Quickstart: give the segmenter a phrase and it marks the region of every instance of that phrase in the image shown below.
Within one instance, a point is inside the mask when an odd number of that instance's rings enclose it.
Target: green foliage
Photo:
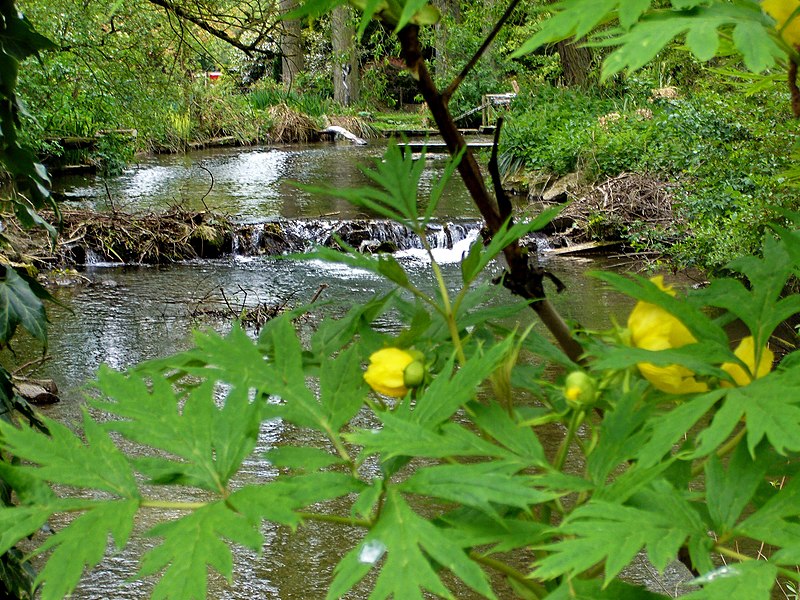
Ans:
[[[71,512],[78,516],[37,550],[51,554],[40,576],[44,598],[60,597],[72,590],[83,570],[98,563],[111,535],[117,548],[125,545],[137,513],[163,509],[181,510],[146,533],[160,541],[142,559],[139,576],[157,576],[153,597],[203,598],[207,593],[208,567],[230,579],[234,557],[231,544],[261,549],[263,520],[294,527],[308,520],[330,521],[365,531],[336,567],[327,597],[340,598],[369,576],[373,598],[457,597],[452,581],[489,599],[500,596],[487,572],[497,568],[522,598],[652,598],[652,594],[618,578],[643,550],[657,569],[664,569],[683,548],[701,574],[692,597],[712,600],[733,594],[768,598],[777,576],[799,579],[791,567],[800,557],[795,457],[800,449],[800,366],[792,354],[771,372],[743,387],[731,386],[725,364],[751,365],[750,358],[733,355],[721,324],[739,317],[760,349],[783,319],[800,311],[800,296],[781,296],[787,279],[799,273],[796,230],[779,228],[781,239],[765,238],[763,258],[746,257],[728,265],[744,280],[720,279],[679,299],[650,282],[606,273],[597,275],[620,291],[674,315],[693,334],[697,343],[655,351],[628,346],[623,330],[585,337],[584,375],[595,382],[594,397],[567,404],[561,385],[564,375],[531,375],[531,365],[544,361],[576,368],[535,331],[508,331],[491,323],[495,312],[483,308],[482,272],[505,245],[546,224],[558,211],[502,228],[490,244],[476,243],[463,262],[463,288],[452,293],[444,286],[437,264],[431,263],[436,296],[423,291],[396,260],[321,250],[307,258],[333,258],[391,279],[401,290],[355,307],[343,319],[322,321],[310,338],[300,338],[288,313],[268,323],[255,341],[236,325],[229,334],[197,333],[193,349],[140,365],[124,375],[105,368],[98,375],[92,415],[85,413],[82,436],[49,421],[50,438],[32,429],[0,424],[3,448],[22,462],[1,469],[22,503],[0,511],[2,550],[35,530],[54,513]],[[435,184],[428,202],[416,202],[420,165],[392,145],[382,161],[364,172],[377,184],[369,190],[327,189],[423,232],[444,183]],[[394,346],[422,351],[429,377],[400,400],[388,399],[369,391],[362,377],[363,362],[377,349]],[[708,386],[706,392],[676,396],[658,390],[639,374],[639,363],[683,364]],[[261,457],[252,456],[262,422],[278,418],[305,432]],[[174,486],[201,488],[206,495],[199,503],[150,498],[151,485],[167,491]],[[279,467],[268,482],[238,482],[237,473],[245,459]],[[532,547],[537,555],[530,573],[505,563],[501,553]],[[387,310],[403,316],[405,326],[395,335],[372,327]],[[740,554],[738,546],[769,543],[774,553],[757,561]],[[68,485],[92,500],[60,498],[49,489],[50,484]],[[545,451],[545,437],[557,422],[563,435],[554,453]],[[116,446],[132,442],[149,451],[129,456]],[[342,512],[319,511],[318,504],[335,498]],[[724,572],[715,565],[719,553],[729,558]],[[457,158],[447,167],[444,182],[455,169]],[[532,393],[532,401],[507,403]]]
[[[729,2],[725,0],[698,1],[673,0],[671,8],[664,8],[647,0],[565,0],[554,5],[553,16],[542,23],[540,30],[525,42],[514,54],[520,56],[535,50],[544,44],[574,37],[578,40],[588,36],[592,45],[615,48],[604,60],[602,74],[605,79],[624,70],[634,71],[653,61],[659,52],[676,38],[683,39],[689,51],[701,61],[708,61],[724,51],[722,39],[731,41],[750,71],[760,72],[774,65],[777,58],[782,57],[785,49],[772,26],[772,20],[764,14],[758,1]]]
[[[769,598],[777,577],[800,581],[800,509],[796,459],[800,449],[800,362],[793,353],[762,370],[767,341],[782,321],[800,312],[800,296],[783,294],[789,279],[800,275],[800,216],[784,213],[789,223],[764,238],[760,257],[746,256],[725,265],[736,274],[680,298],[641,278],[597,274],[649,314],[648,331],[686,329],[682,346],[669,337],[660,349],[631,346],[632,332],[620,328],[582,335],[582,364],[574,364],[532,327],[510,330],[493,322],[496,316],[521,315],[522,306],[486,308],[485,269],[508,245],[548,224],[558,210],[504,224],[488,244],[478,240],[463,259],[461,288],[449,290],[423,234],[460,156],[453,158],[425,200],[417,199],[423,165],[391,144],[383,160],[364,172],[376,187],[356,190],[321,188],[317,191],[345,198],[404,224],[419,235],[431,261],[432,294],[394,259],[321,249],[305,257],[335,260],[376,273],[396,284],[398,290],[355,307],[342,319],[322,321],[310,338],[300,335],[293,320],[307,308],[271,320],[254,341],[237,325],[226,335],[198,332],[191,350],[139,365],[126,374],[102,369],[79,433],[48,420],[49,436],[37,428],[0,422],[0,448],[15,461],[0,464],[0,473],[20,504],[0,507],[0,551],[8,552],[5,568],[19,563],[11,547],[57,513],[73,514],[73,521],[37,548],[49,557],[37,580],[44,600],[69,595],[84,572],[101,562],[111,536],[117,549],[125,546],[140,512],[166,509],[165,520],[146,533],[160,540],[143,558],[138,576],[157,576],[153,598],[202,598],[207,594],[208,567],[231,579],[234,544],[260,550],[262,521],[295,527],[306,521],[336,523],[365,532],[336,567],[327,597],[343,597],[370,574],[371,599],[455,598],[454,584],[490,599],[499,596],[486,570],[496,570],[521,598],[650,599],[654,595],[618,577],[642,551],[660,571],[680,552],[700,574],[690,599]],[[656,23],[664,24],[655,52],[678,32],[687,32],[687,44],[703,58],[714,53],[718,27],[728,29],[752,67],[762,66],[770,55],[751,2],[737,3],[726,13],[722,2],[673,2],[674,11],[658,13],[642,0],[610,0],[596,4],[573,0],[556,6],[561,10],[531,45],[558,35],[585,34],[613,13],[627,31],[605,30],[605,42],[623,44],[606,72],[636,64],[641,38]],[[748,137],[751,131],[723,115],[694,111],[692,105],[671,105],[674,127],[666,134],[642,120],[628,139],[660,150],[647,160],[687,161],[682,143],[714,134],[728,146]],[[374,351],[389,347],[411,352],[426,366],[424,379],[399,400],[369,391],[361,369]],[[0,326],[6,343],[19,324],[44,341],[43,291],[10,269],[5,276]],[[432,20],[431,11],[422,2],[365,4],[367,16],[378,15],[394,25]],[[551,110],[553,139],[591,128],[604,103],[598,102],[577,115],[558,106]],[[292,424],[301,434],[262,457],[253,456],[262,423],[273,418]],[[669,394],[654,380],[653,368],[675,366],[690,370],[701,391]],[[236,476],[245,460],[259,460],[280,468],[267,482],[240,482]],[[555,157],[580,156],[579,146],[550,154],[530,149],[530,163],[559,172],[574,166]],[[722,325],[739,318],[753,340],[753,356],[734,351]],[[563,386],[566,377],[557,367],[579,372],[591,392],[577,402]],[[153,486],[166,498],[174,487],[200,488],[200,502],[149,498]],[[506,561],[503,553],[525,548],[536,551],[530,572]],[[375,325],[388,312],[400,316],[402,329],[394,335]],[[747,557],[739,547],[770,545],[771,555]],[[638,159],[636,153],[609,146],[622,165]],[[6,374],[0,380],[4,402],[14,397]],[[546,453],[544,439],[557,431],[556,451]],[[335,514],[319,505],[334,498],[343,511]],[[303,10],[312,15],[327,3],[311,1]],[[144,448],[145,456],[123,452],[128,443]],[[19,589],[18,578],[8,576],[8,589]],[[703,177],[701,160],[689,174]],[[57,496],[54,485],[76,492]]]

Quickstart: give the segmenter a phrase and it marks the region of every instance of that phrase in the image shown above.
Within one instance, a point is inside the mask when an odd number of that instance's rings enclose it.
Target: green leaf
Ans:
[[[476,241],[469,253],[479,253],[479,259],[472,258],[468,265],[462,264],[462,278],[465,283],[473,281],[486,266],[508,246],[516,242],[525,235],[542,229],[564,209],[566,205],[557,205],[544,210],[531,221],[519,221],[509,228],[509,220],[502,224],[500,228],[493,236],[488,246],[476,249],[476,245],[483,242]]]
[[[687,537],[706,534],[702,522],[686,501],[678,497],[665,482],[661,482],[657,490],[644,495],[652,506],[647,509],[594,500],[574,510],[557,529],[558,534],[567,538],[540,547],[548,554],[535,563],[534,575],[541,579],[552,579],[561,575],[576,575],[605,560],[604,585],[612,581],[625,566],[629,564],[643,547],[647,548],[648,555],[656,568],[662,570],[672,561]]]
[[[486,353],[477,353],[470,357],[455,373],[451,378],[447,376],[453,371],[453,358],[448,361],[429,387],[418,397],[412,419],[421,425],[432,426],[449,419],[456,411],[473,398],[479,385],[496,369],[507,355],[513,345],[514,337],[509,337],[490,348]]]
[[[336,569],[334,580],[326,597],[331,600],[347,593],[385,553],[385,558],[370,598],[376,600],[383,600],[389,597],[406,600],[423,600],[423,589],[446,598],[453,598],[452,594],[442,582],[428,557],[450,571],[472,589],[487,598],[495,598],[486,575],[477,564],[469,559],[463,549],[456,544],[438,527],[415,513],[396,489],[388,487],[385,503],[378,522],[359,545],[345,556]]]
[[[546,540],[549,527],[522,514],[520,518],[496,516],[489,516],[485,512],[467,507],[460,507],[439,517],[435,522],[441,526],[446,524],[445,534],[462,548],[472,548],[476,546],[491,546],[490,550],[482,552],[486,554],[502,553],[531,546]]]
[[[34,506],[16,506],[0,508],[0,554],[7,552],[21,540],[37,532],[47,521],[53,512],[57,512],[57,508],[49,505],[38,505]]]
[[[732,39],[736,47],[742,54],[746,67],[751,71],[759,73],[773,66],[777,57],[781,57],[782,53],[762,23],[742,21],[737,23],[733,31]]]
[[[0,343],[6,344],[13,336],[17,326],[21,324],[27,331],[37,339],[46,344],[47,340],[46,325],[47,321],[43,304],[25,280],[12,268],[7,266],[3,269],[6,274],[0,282]]]
[[[337,431],[354,417],[362,405],[367,391],[367,387],[363,379],[362,367],[357,348],[352,347],[333,360],[324,361],[321,368],[320,381],[320,401],[325,412],[325,417],[332,431]]]
[[[731,262],[727,267],[746,276],[750,283],[750,289],[746,288],[741,281],[729,278],[715,280],[711,285],[697,293],[697,297],[709,305],[726,309],[743,321],[755,338],[757,347],[763,347],[777,326],[786,319],[800,311],[800,296],[794,295],[782,298],[785,285],[794,268],[794,262],[784,245],[767,236],[763,250],[764,254],[763,258],[751,256],[738,259]]]
[[[764,479],[769,465],[766,461],[755,459],[751,457],[744,443],[740,443],[731,456],[726,471],[723,467],[722,462],[713,454],[705,464],[706,486],[706,497],[709,515],[719,534],[727,533],[734,525]]]
[[[651,0],[619,0],[618,13],[620,24],[623,28],[627,29],[636,23],[644,12],[650,8]]]
[[[39,553],[52,550],[45,566],[37,576],[35,584],[43,586],[41,596],[42,600],[59,600],[69,595],[78,583],[84,569],[91,570],[101,561],[108,547],[108,536],[112,535],[117,549],[121,549],[125,546],[132,530],[135,516],[139,506],[138,500],[99,502],[45,541],[35,552]]]
[[[580,38],[599,25],[617,8],[619,0],[567,0],[553,5],[553,15],[541,23],[541,29],[511,54],[511,58],[518,58],[534,51],[543,45],[573,37]],[[626,18],[632,13],[628,12]]]
[[[393,256],[389,255],[381,255],[377,262],[378,272],[391,281],[402,287],[406,288],[410,285],[410,281],[405,270]]]
[[[703,23],[698,26],[691,29],[686,36],[686,44],[694,55],[701,61],[708,61],[716,55],[719,47],[719,38],[716,26],[712,23]]]
[[[458,153],[448,158],[447,162],[440,178],[432,183],[429,201],[422,219],[422,226],[427,225],[437,208],[441,199],[443,193],[467,150],[465,145]]]
[[[248,390],[238,387],[228,391],[221,406],[216,401],[216,381],[205,382],[190,391],[185,398],[177,395],[171,383],[163,378],[142,379],[133,374],[126,376],[108,369],[100,369],[96,387],[108,397],[109,401],[93,401],[92,405],[122,419],[108,422],[105,427],[119,432],[129,439],[177,456],[182,461],[161,457],[144,457],[136,459],[137,468],[157,482],[193,485],[215,492],[224,490],[229,480],[238,470],[244,458],[252,452],[257,440],[264,408],[261,401],[250,402]]]
[[[702,590],[685,596],[686,600],[730,600],[734,599],[761,600],[770,600],[777,573],[776,566],[765,560],[752,560],[746,562],[727,564],[690,582],[691,584],[702,585]]]
[[[162,537],[164,541],[143,556],[139,576],[147,576],[163,570],[162,577],[155,587],[151,597],[155,600],[174,598],[202,600],[206,598],[207,586],[207,565],[213,567],[230,582],[232,577],[233,560],[230,546],[222,540],[227,539],[254,550],[261,550],[263,538],[255,523],[230,509],[224,502],[215,502],[175,521],[159,524],[146,533],[151,537]]]
[[[511,451],[535,464],[542,466],[546,463],[546,459],[543,447],[533,429],[529,427],[521,425],[509,416],[508,412],[496,402],[476,402],[469,405],[469,410],[475,424],[484,432]]]
[[[380,416],[384,426],[379,430],[357,431],[344,437],[353,443],[363,445],[365,453],[381,453],[383,460],[401,456],[414,456],[434,458],[441,458],[453,456],[480,456],[498,458],[525,465],[534,466],[530,462],[501,447],[487,441],[458,425],[449,423],[444,425],[435,431],[423,426],[387,413]]]
[[[295,527],[302,520],[296,511],[307,506],[348,495],[360,493],[366,487],[364,483],[344,473],[328,472],[317,472],[307,474],[284,477],[267,484],[245,486],[228,497],[227,501],[229,505],[255,522],[264,519]]]
[[[696,454],[698,456],[708,454],[725,440],[740,421],[745,421],[747,430],[747,448],[754,457],[756,447],[765,437],[778,454],[800,451],[800,382],[797,369],[788,372],[782,371],[774,372],[743,387],[730,390],[722,407],[715,416],[710,426],[699,435],[700,446]]]
[[[725,390],[715,390],[705,394],[692,396],[686,402],[663,414],[659,414],[649,419],[646,426],[650,437],[642,446],[636,454],[637,463],[644,468],[648,468],[658,463],[703,417],[725,394]]]
[[[736,533],[777,546],[797,546],[800,533],[800,527],[795,520],[800,514],[800,479],[792,478],[787,481],[779,491],[754,513],[749,516],[736,527]]]
[[[596,485],[602,486],[613,471],[633,457],[647,438],[646,432],[642,429],[642,425],[650,413],[650,406],[637,406],[641,398],[642,387],[635,388],[620,397],[612,410],[605,413],[600,429],[599,440],[595,448],[588,457],[587,473]]]
[[[339,464],[343,464],[344,460],[339,457],[324,450],[310,447],[281,446],[270,450],[265,454],[265,458],[272,464],[277,467],[289,468],[297,470],[314,471],[334,465]]]
[[[561,496],[561,494],[533,488],[534,478],[515,474],[518,466],[505,463],[486,462],[466,465],[443,465],[419,468],[404,482],[397,488],[403,491],[441,499],[473,507],[497,519],[501,517],[494,506],[511,506],[527,511],[531,505],[544,503]]]
[[[36,468],[31,468],[30,472],[34,477],[47,481],[83,488],[102,490],[124,498],[139,498],[138,486],[127,458],[114,444],[106,432],[84,411],[83,420],[85,443],[72,431],[60,423],[43,417],[49,431],[50,436],[24,425],[17,427],[0,421],[0,430],[5,448],[19,458],[40,465]]]

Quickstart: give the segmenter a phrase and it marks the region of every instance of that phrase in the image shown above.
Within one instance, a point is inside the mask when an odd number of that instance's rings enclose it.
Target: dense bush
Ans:
[[[678,219],[664,235],[683,239],[670,252],[680,264],[716,269],[743,252],[757,251],[766,223],[779,217],[778,208],[797,208],[785,184],[784,172],[792,165],[787,149],[797,134],[781,87],[748,97],[718,78],[702,87],[678,90],[678,98],[652,99],[650,89],[640,77],[634,94],[620,98],[602,94],[603,90],[579,92],[546,86],[536,89],[514,104],[514,113],[504,134],[504,150],[507,155],[522,161],[527,169],[561,175],[579,169],[589,181],[599,182],[624,172],[649,173],[672,185],[675,196]]]

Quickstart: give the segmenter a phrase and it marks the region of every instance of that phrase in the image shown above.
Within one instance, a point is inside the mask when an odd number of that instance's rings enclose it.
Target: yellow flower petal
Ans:
[[[775,19],[776,23],[775,27],[789,44],[796,45],[800,44],[800,17],[791,18],[795,11],[800,5],[800,0],[763,0],[762,7],[765,12]]]
[[[734,352],[735,356],[747,365],[748,370],[745,370],[739,363],[723,363],[721,368],[729,374],[738,386],[745,386],[752,382],[754,373],[756,379],[766,375],[771,371],[774,358],[774,353],[766,347],[762,348],[758,366],[757,369],[755,364],[756,358],[755,342],[753,336],[748,336],[742,339]],[[728,382],[722,382],[722,386],[728,387],[732,385]]]
[[[401,398],[409,391],[404,383],[404,372],[406,367],[415,360],[409,352],[396,348],[385,348],[374,353],[369,357],[370,363],[363,376],[368,385],[375,391],[392,397]]]
[[[676,348],[697,342],[697,340],[679,319],[659,306],[641,300],[635,306],[628,319],[628,326],[631,336],[631,342],[635,347],[655,351]],[[680,365],[658,366],[651,363],[637,363],[640,373],[656,388],[669,393],[682,394],[707,391],[707,385],[696,380],[692,371]],[[674,296],[676,292],[670,287],[665,285],[660,275],[650,280],[663,291]]]

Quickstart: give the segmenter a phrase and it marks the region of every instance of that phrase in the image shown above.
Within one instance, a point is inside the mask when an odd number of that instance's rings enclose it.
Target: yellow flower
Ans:
[[[369,357],[370,363],[363,376],[368,385],[375,391],[396,398],[402,398],[408,392],[408,388],[416,387],[422,383],[425,373],[425,369],[420,359],[421,354],[417,351],[407,351],[396,348],[385,348],[374,353]]]
[[[793,16],[795,11],[800,7],[800,0],[763,0],[762,7],[765,12],[775,19],[776,23],[775,27],[779,31],[786,42],[792,45],[796,45],[800,44],[800,16]]]
[[[696,342],[696,339],[680,320],[660,307],[640,300],[636,305],[630,315],[628,321],[632,344],[636,347],[655,351],[676,348]],[[682,394],[703,392],[708,390],[707,384],[696,380],[694,372],[681,365],[657,366],[651,363],[643,362],[636,364],[640,372],[656,389],[675,394]],[[756,357],[754,337],[749,336],[742,339],[734,352],[735,356],[748,366],[747,371],[738,363],[727,362],[721,365],[722,369],[731,375],[737,386],[747,386],[753,379],[763,377],[771,371],[774,355],[766,346],[762,349],[758,367],[755,366]],[[664,285],[663,278],[659,276],[651,279],[660,289],[674,296],[674,290]],[[721,386],[732,387],[731,383],[722,381]]]
[[[755,377],[756,379],[766,375],[771,371],[774,358],[774,353],[765,346],[762,350],[761,355],[757,369],[755,365],[756,357],[754,337],[749,336],[742,339],[734,353],[739,359],[747,365],[748,369],[747,371],[737,363],[722,363],[721,368],[731,375],[737,386],[747,386]],[[731,383],[723,381],[721,385],[724,387],[731,387]]]
[[[636,347],[654,351],[676,348],[696,342],[697,340],[679,319],[660,307],[640,300],[635,306],[628,319],[628,327],[630,331],[632,344]],[[675,394],[683,394],[707,391],[708,387],[705,383],[697,381],[692,371],[681,365],[658,366],[645,362],[636,364],[641,373],[656,389]],[[651,279],[660,289],[674,296],[674,289],[663,284],[663,277],[658,276]]]

